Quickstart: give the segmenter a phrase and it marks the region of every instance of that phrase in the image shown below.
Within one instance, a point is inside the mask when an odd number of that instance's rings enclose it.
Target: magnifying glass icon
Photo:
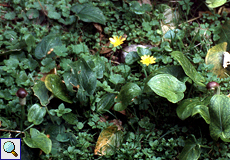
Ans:
[[[15,150],[15,146],[13,142],[9,141],[8,141],[4,143],[3,147],[4,151],[8,153],[12,153],[16,158],[18,155],[14,150]]]

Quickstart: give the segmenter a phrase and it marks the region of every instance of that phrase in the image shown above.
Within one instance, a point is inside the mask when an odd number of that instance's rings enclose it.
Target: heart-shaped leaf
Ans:
[[[43,119],[44,115],[45,117],[46,111],[45,107],[41,107],[40,105],[36,104],[35,104],[32,106],[31,107],[28,112],[28,121],[31,122],[32,122],[36,125],[38,125],[42,123]]]
[[[44,134],[39,132],[37,129],[31,128],[30,129],[30,134],[25,131],[25,137],[23,139],[26,144],[31,148],[39,148],[47,154],[49,154],[51,152],[52,144],[51,140]]]
[[[141,93],[142,92],[140,87],[135,83],[126,83],[121,89],[117,97],[116,99],[115,97],[115,102],[119,102],[114,105],[114,110],[119,111],[125,110],[129,104],[133,99],[135,97],[140,95]]]
[[[44,58],[50,50],[50,49],[55,47],[56,46],[61,46],[62,44],[60,37],[56,35],[50,34],[52,35],[49,35],[43,38],[42,40],[37,46],[35,50],[35,57],[38,59]]]
[[[57,75],[53,74],[50,74],[46,76],[45,81],[45,85],[47,89],[51,92],[58,98],[66,102],[71,103],[72,103],[72,102],[71,98],[68,95],[68,93],[66,87],[62,82],[61,78]]]
[[[205,120],[207,124],[210,124],[210,119],[209,108],[205,105],[198,105],[194,107],[192,111],[192,116],[197,115],[195,114],[199,113],[201,117]]]
[[[184,95],[184,93],[183,93],[186,89],[186,87],[184,83],[180,81],[176,78],[173,76],[169,74],[160,74],[151,78],[147,83],[147,84],[154,92],[160,96],[167,98],[170,102],[175,103],[183,99]]]
[[[219,137],[224,141],[226,142],[230,142],[230,115],[230,98],[224,95],[215,95],[211,98],[210,105],[210,109],[209,107],[210,115],[210,125],[209,130],[210,128],[210,134],[213,139],[217,141]]]

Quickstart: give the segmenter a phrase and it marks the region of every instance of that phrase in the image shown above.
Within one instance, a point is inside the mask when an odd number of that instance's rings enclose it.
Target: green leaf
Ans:
[[[41,58],[45,57],[50,50],[50,49],[55,47],[56,46],[61,46],[62,44],[60,37],[56,35],[52,34],[50,35],[49,35],[43,38],[42,40],[37,46],[35,50],[35,56],[37,59],[41,59]]]
[[[56,19],[57,20],[61,18],[61,17],[60,13],[59,13],[55,11],[48,11],[48,17],[52,19]]]
[[[192,111],[192,116],[197,115],[195,114],[199,113],[201,117],[205,120],[207,124],[210,124],[210,119],[209,108],[207,106],[203,105],[198,105],[194,107]]]
[[[72,7],[71,6],[71,11],[73,11],[79,18],[81,20],[85,22],[94,22],[99,23],[105,25],[106,20],[105,16],[104,16],[102,11],[97,7],[94,6],[90,3],[85,3],[83,4],[77,4]]]
[[[40,105],[36,104],[35,104],[32,106],[31,107],[28,112],[28,121],[31,122],[32,122],[36,125],[38,125],[42,123],[43,119],[44,115],[45,117],[46,111],[45,107],[41,107]]]
[[[113,125],[114,126],[110,126],[104,129],[100,134],[97,141],[96,146],[94,151],[95,155],[113,155],[114,153],[114,149],[115,149],[119,148],[123,140],[123,131],[119,130],[118,130],[117,126]]]
[[[200,145],[197,141],[194,135],[191,135],[191,138],[187,139],[185,143],[185,145],[183,149],[178,158],[180,159],[178,160],[196,160],[200,157],[201,151]]]
[[[36,82],[33,88],[32,88],[34,92],[34,95],[38,97],[42,106],[47,106],[49,103],[49,98],[48,91],[46,87],[44,82],[40,81],[39,81],[37,82]]]
[[[205,82],[205,81],[204,77],[199,74],[194,67],[182,52],[177,51],[173,51],[171,54],[180,64],[184,70],[185,74],[189,77],[196,83],[201,86],[206,86],[202,83],[204,82]]]
[[[65,45],[60,45],[62,46],[56,46],[54,47],[54,51],[56,55],[61,57],[65,57],[69,54],[66,52],[68,51]]]
[[[120,102],[114,105],[114,110],[119,111],[125,110],[129,104],[133,99],[134,98],[140,95],[142,92],[141,88],[135,83],[131,83],[129,82],[125,84],[121,89],[118,95],[115,99],[116,102]]]
[[[46,76],[45,81],[45,85],[47,89],[51,92],[58,98],[66,102],[71,103],[72,103],[72,101],[70,97],[69,97],[67,92],[66,87],[62,82],[61,78],[57,75],[54,74],[50,74]]]
[[[5,14],[4,18],[8,20],[12,20],[15,19],[16,15],[15,12],[9,12]]]
[[[183,93],[186,89],[186,87],[184,83],[180,81],[176,78],[173,76],[169,74],[160,74],[151,78],[147,83],[147,84],[154,92],[160,96],[167,98],[170,102],[175,103],[176,103],[184,98],[184,93]]]
[[[137,53],[138,52],[129,52],[125,57],[125,63],[129,65],[133,64],[135,62],[140,59],[140,58]]]
[[[143,3],[141,6],[140,3],[136,1],[133,1],[129,3],[131,11],[132,11],[136,14],[143,14],[147,11],[151,11],[152,7],[148,4]]]
[[[85,91],[90,95],[92,95],[94,92],[96,88],[97,83],[97,79],[96,74],[90,67],[87,62],[83,59],[79,59],[79,60],[72,64],[70,64],[71,68],[73,69],[72,72],[72,77],[69,82],[70,83],[75,86],[78,86],[79,84],[79,89],[83,90],[77,93],[80,93],[78,94],[85,92]]]
[[[116,85],[120,83],[121,85],[121,83],[125,83],[125,79],[119,74],[112,74],[111,76],[110,74],[110,78],[109,81]]]
[[[71,45],[71,47],[74,53],[78,54],[83,53],[89,53],[89,50],[87,45],[83,43],[82,43],[75,45]]]
[[[230,20],[226,20],[224,24],[221,25],[220,33],[219,34],[220,38],[218,42],[218,44],[220,43],[227,42],[228,46],[227,44],[227,49],[223,50],[226,51],[226,50],[229,51],[230,49],[230,41],[228,37],[230,36]]]
[[[47,154],[49,154],[51,152],[52,144],[51,140],[44,134],[39,132],[37,129],[31,128],[30,129],[30,134],[25,131],[25,137],[23,139],[26,144],[31,148],[39,148]]]
[[[46,73],[50,72],[50,70],[55,68],[56,67],[56,63],[55,60],[54,60],[51,58],[44,58],[41,62],[41,64],[44,66],[41,67],[41,71],[42,73]]]
[[[152,53],[151,52],[148,48],[138,47],[137,48],[137,53],[139,56],[140,57],[144,56],[145,55],[150,55],[150,57]]]
[[[225,42],[218,44],[208,50],[208,52],[205,58],[205,63],[208,65],[213,64],[211,65],[215,65],[214,66],[211,71],[215,74],[220,78],[224,78],[229,76],[227,75],[230,75],[230,72],[228,68],[229,67],[225,68],[223,66],[223,58],[224,52],[226,52],[227,47],[227,43]]]
[[[196,98],[189,98],[182,101],[179,105],[176,110],[177,114],[180,119],[184,120],[190,116],[192,116],[198,113],[200,113],[203,118],[204,118],[206,122],[208,122],[210,118],[209,117],[209,112],[207,113],[208,109],[207,111],[203,106],[207,106],[208,105],[210,101],[210,97],[208,97],[204,99],[201,100],[199,97],[194,97]]]
[[[30,19],[34,19],[39,17],[39,11],[36,9],[30,9],[26,14],[29,20]]]
[[[56,138],[57,141],[61,142],[65,142],[69,141],[69,138],[68,133],[60,133],[62,134],[59,133]]]
[[[27,46],[27,49],[29,53],[35,45],[36,43],[35,37],[31,34],[28,34],[24,35],[23,39],[24,39]]]
[[[97,111],[101,113],[103,113],[110,109],[113,105],[114,103],[114,99],[116,95],[112,93],[108,93],[102,96],[100,101],[98,102],[97,107]]]
[[[208,7],[212,8],[216,8],[226,3],[228,1],[226,0],[206,0],[206,2],[208,6]]]
[[[74,125],[78,124],[78,119],[76,114],[72,113],[68,113],[63,115],[62,114],[62,118],[68,123]]]
[[[230,142],[230,115],[230,98],[224,95],[215,95],[211,98],[209,110],[210,112],[210,125],[209,130],[210,128],[210,134],[213,139],[217,141],[219,137],[224,141],[226,142]]]

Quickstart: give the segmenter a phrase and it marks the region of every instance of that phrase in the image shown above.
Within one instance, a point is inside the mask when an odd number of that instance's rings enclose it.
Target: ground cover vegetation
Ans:
[[[33,160],[38,159],[50,160],[83,159],[152,159],[161,160],[166,159],[194,160],[198,159],[207,160],[225,160],[230,159],[230,117],[229,80],[230,70],[228,66],[230,62],[229,48],[229,3],[224,0],[204,0],[200,1],[183,0],[173,1],[165,0],[161,1],[153,0],[134,1],[128,0],[34,0],[6,0],[0,3],[0,95],[0,138],[22,138],[21,159]]]

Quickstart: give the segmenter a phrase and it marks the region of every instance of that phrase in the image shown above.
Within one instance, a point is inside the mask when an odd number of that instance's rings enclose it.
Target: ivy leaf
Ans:
[[[34,19],[39,17],[39,11],[35,9],[30,9],[26,14],[29,19]]]
[[[78,54],[83,53],[89,53],[89,50],[87,45],[83,43],[82,43],[75,45],[71,45],[71,47],[74,53]]]
[[[59,13],[55,11],[49,11],[48,13],[48,17],[53,19],[57,19],[57,20],[61,18],[61,17],[60,13]]]
[[[111,74],[109,81],[116,85],[120,83],[125,83],[125,79],[119,74],[113,74],[112,76]]]
[[[46,73],[50,72],[50,70],[56,67],[56,65],[55,60],[54,60],[51,58],[46,58],[42,60],[41,63],[43,66],[42,68],[41,66],[41,71],[42,73]]]
[[[8,20],[12,20],[15,19],[16,15],[15,12],[8,12],[10,13],[6,13],[4,17],[4,18]]]
[[[65,57],[69,54],[65,52],[69,51],[68,50],[65,45],[60,45],[62,46],[55,46],[53,51],[54,51],[56,55],[61,57]]]

